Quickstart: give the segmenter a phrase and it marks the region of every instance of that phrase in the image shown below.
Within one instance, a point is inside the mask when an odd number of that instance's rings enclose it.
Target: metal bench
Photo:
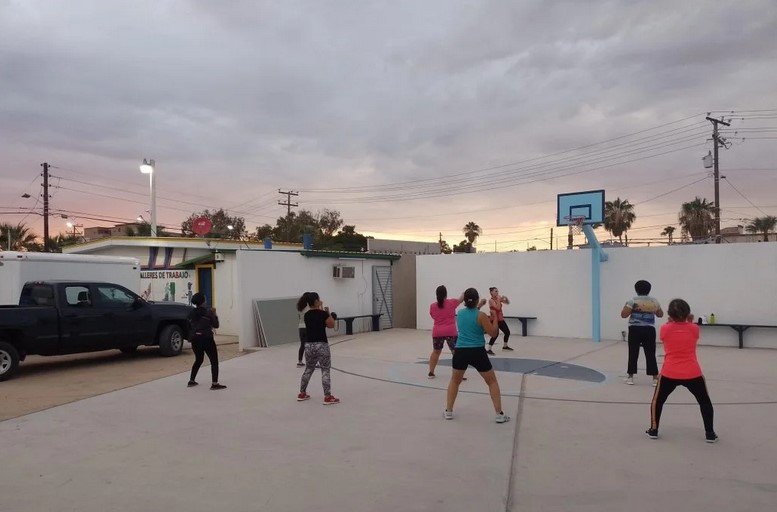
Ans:
[[[750,328],[777,328],[777,325],[757,325],[753,324],[733,323],[720,323],[708,324],[697,324],[701,327],[729,327],[735,330],[738,334],[738,340],[740,349],[744,348],[743,337],[743,333]]]
[[[371,314],[351,316],[338,316],[337,320],[340,321],[341,320],[345,322],[346,328],[346,335],[353,335],[353,323],[355,319],[361,318],[365,318],[372,317],[372,331],[380,331],[380,317],[382,316],[382,312],[378,314]]]
[[[528,316],[505,316],[504,319],[516,319],[520,321],[522,326],[522,337],[526,337],[528,332],[527,327],[528,320],[536,320],[538,317]]]

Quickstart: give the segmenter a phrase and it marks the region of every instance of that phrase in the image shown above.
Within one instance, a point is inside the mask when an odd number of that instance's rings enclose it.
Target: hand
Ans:
[[[478,309],[484,306],[486,303],[487,302],[486,299],[480,299],[477,306]]]
[[[210,310],[212,314],[213,312],[214,316],[216,313],[216,309],[215,307],[211,307]]]
[[[329,307],[325,307],[323,308],[325,312],[329,313]]]

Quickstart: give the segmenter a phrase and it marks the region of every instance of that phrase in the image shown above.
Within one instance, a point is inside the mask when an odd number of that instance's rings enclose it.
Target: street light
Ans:
[[[156,238],[157,234],[156,211],[156,201],[155,178],[155,163],[154,159],[147,160],[144,158],[142,163],[139,168],[141,173],[149,175],[150,181],[151,205],[150,213],[151,215],[151,236]]]

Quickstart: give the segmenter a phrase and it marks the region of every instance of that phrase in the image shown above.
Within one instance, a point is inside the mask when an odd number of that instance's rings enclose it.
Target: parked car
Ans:
[[[193,309],[185,304],[148,302],[123,286],[111,283],[72,281],[27,282],[22,289],[19,305],[0,306],[0,381],[10,378],[27,355],[41,355],[48,356],[118,349],[126,353],[134,352],[141,345],[156,345],[163,356],[180,355],[189,330],[188,315]]]

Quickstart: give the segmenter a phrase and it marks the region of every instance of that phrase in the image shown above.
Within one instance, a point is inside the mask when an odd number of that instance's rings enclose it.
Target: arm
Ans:
[[[623,318],[627,318],[631,315],[632,309],[630,306],[626,305],[625,305],[622,310],[621,313],[621,317]]]
[[[489,316],[484,313],[480,312],[478,315],[478,323],[489,336],[494,337],[498,335],[499,331],[497,316],[493,314]]]
[[[335,326],[335,321],[333,317],[331,315],[329,311],[328,307],[323,311],[325,311],[327,315],[326,317],[325,324],[327,328],[333,329]]]
[[[502,296],[501,298],[501,302],[505,304],[510,304],[510,301],[508,297]]]
[[[211,324],[213,329],[218,329],[220,325],[218,317],[216,313],[216,309],[215,308],[211,308],[210,315]]]
[[[655,313],[656,317],[661,318],[663,317],[664,313],[660,305]]]
[[[457,306],[464,302],[464,293],[463,293],[456,299],[455,299],[457,302]]]

